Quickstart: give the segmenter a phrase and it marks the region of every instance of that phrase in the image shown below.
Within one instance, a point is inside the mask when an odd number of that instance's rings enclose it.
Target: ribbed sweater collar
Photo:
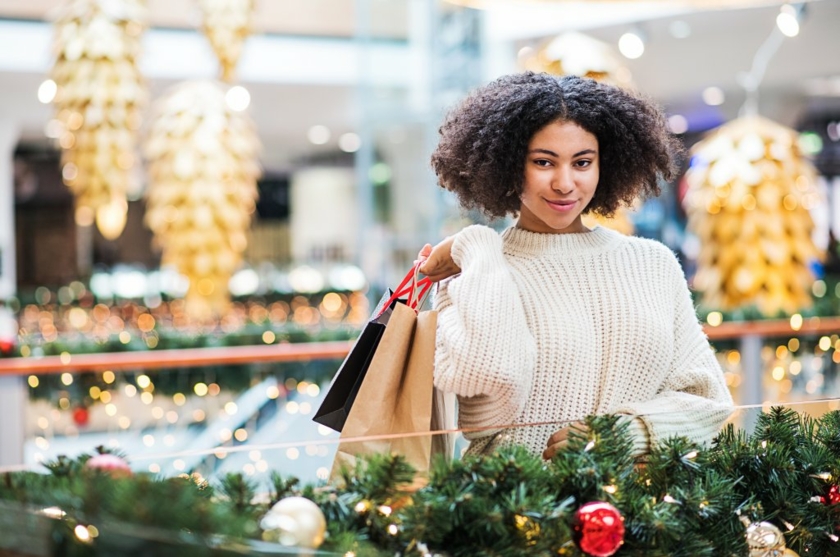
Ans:
[[[567,256],[599,253],[615,247],[620,241],[622,237],[619,233],[598,225],[588,232],[556,234],[532,232],[512,226],[501,233],[504,244],[504,251],[509,254],[526,256],[560,254]]]

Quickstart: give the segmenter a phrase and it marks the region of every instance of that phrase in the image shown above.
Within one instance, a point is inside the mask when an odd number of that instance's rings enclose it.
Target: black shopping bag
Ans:
[[[334,377],[321,405],[315,414],[313,420],[336,431],[341,432],[381,339],[396,303],[403,303],[414,308],[427,292],[431,285],[427,278],[417,282],[417,270],[416,266],[406,276],[396,290],[389,290],[383,295],[369,320]]]

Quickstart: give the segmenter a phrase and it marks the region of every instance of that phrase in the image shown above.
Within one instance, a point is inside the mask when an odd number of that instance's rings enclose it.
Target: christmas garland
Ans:
[[[51,474],[16,472],[0,476],[0,547],[13,555],[34,554],[31,547],[16,547],[12,542],[34,527],[31,516],[41,517],[40,527],[51,530],[45,555],[199,555],[263,554],[261,547],[319,548],[327,554],[351,556],[407,555],[492,556],[544,555],[589,556],[780,556],[785,555],[840,556],[840,489],[840,411],[815,419],[780,407],[760,416],[751,437],[727,425],[708,450],[677,437],[655,448],[644,463],[633,462],[626,426],[610,415],[587,418],[588,432],[574,435],[566,448],[548,463],[516,446],[487,457],[469,457],[449,463],[436,462],[426,487],[410,492],[414,473],[399,456],[377,456],[344,473],[340,485],[300,486],[296,479],[273,474],[267,495],[258,496],[258,486],[240,474],[230,474],[211,484],[199,477],[160,478],[146,473],[132,474],[120,456],[105,454],[58,460],[47,465]],[[38,509],[35,516],[20,509]]]
[[[164,328],[156,329],[156,342],[153,349],[145,341],[143,335],[135,334],[126,342],[121,341],[116,332],[103,339],[95,339],[81,333],[62,335],[50,343],[40,339],[26,337],[21,339],[21,345],[12,347],[4,357],[53,356],[64,353],[77,354],[139,352],[159,350],[265,345],[265,333],[271,333],[271,344],[282,343],[304,343],[349,340],[358,335],[358,327],[343,324],[332,328],[320,327],[316,328],[285,325],[279,326],[249,324],[236,333],[224,333],[218,330],[210,330],[191,332],[174,328]],[[28,354],[20,353],[24,345],[30,350]]]

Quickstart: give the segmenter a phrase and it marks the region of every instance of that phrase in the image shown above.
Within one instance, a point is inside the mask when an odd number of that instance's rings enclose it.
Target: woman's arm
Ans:
[[[630,429],[636,441],[636,453],[643,453],[670,437],[683,436],[702,444],[709,444],[733,410],[733,403],[719,364],[698,321],[689,291],[678,262],[670,253],[672,263],[670,267],[674,294],[675,313],[674,318],[674,352],[668,375],[653,399],[624,405],[614,412],[634,415]]]
[[[502,251],[502,240],[498,233],[485,226],[473,225],[458,233],[451,243],[451,259],[462,273],[439,283],[434,305],[438,312],[438,323],[435,362],[435,385],[445,391],[453,392],[460,397],[459,421],[462,428],[500,426],[513,423],[519,416],[530,392],[536,357],[536,344],[528,329],[520,298]],[[470,438],[485,436],[494,432],[488,431],[466,436]]]

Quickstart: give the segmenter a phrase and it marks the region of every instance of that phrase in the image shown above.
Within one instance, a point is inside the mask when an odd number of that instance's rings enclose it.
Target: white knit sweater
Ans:
[[[464,434],[471,442],[469,453],[489,452],[505,442],[525,445],[536,454],[542,453],[551,434],[565,424],[503,429],[504,425],[552,421],[579,420],[590,414],[628,414],[637,455],[648,451],[650,445],[678,435],[706,444],[717,432],[732,409],[732,400],[716,359],[699,324],[680,265],[670,250],[656,241],[626,236],[602,227],[580,234],[539,234],[512,227],[499,234],[489,228],[475,224],[458,233],[452,247],[452,256],[463,272],[439,284],[434,306],[439,312],[435,367],[435,386],[458,395],[460,428],[493,427],[489,430]]]

